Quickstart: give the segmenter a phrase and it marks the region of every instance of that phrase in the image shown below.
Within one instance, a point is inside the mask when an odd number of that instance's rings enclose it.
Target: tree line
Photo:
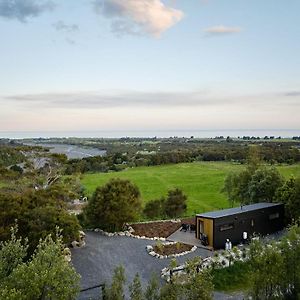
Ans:
[[[236,204],[249,204],[261,202],[282,202],[285,206],[285,213],[286,221],[289,223],[300,218],[300,178],[296,178],[292,177],[286,180],[284,178],[278,171],[276,168],[263,166],[258,148],[252,147],[249,154],[246,168],[244,170],[237,172],[228,174],[225,180],[223,190],[226,194],[232,206]]]
[[[134,153],[124,152],[118,152],[101,156],[91,157],[80,159],[70,159],[65,165],[65,173],[68,174],[92,172],[99,172],[120,171],[128,167],[145,166],[150,166],[191,162],[198,161],[233,161],[241,163],[246,163],[249,150],[252,146],[246,144],[236,143],[222,144],[214,143],[203,146],[192,148],[185,148],[180,145],[180,148],[170,149],[168,148],[157,151],[153,151],[146,153],[138,151]],[[300,150],[294,145],[287,142],[279,144],[275,143],[266,143],[261,145],[257,145],[260,151],[262,161],[270,164],[281,163],[295,163],[300,161]]]

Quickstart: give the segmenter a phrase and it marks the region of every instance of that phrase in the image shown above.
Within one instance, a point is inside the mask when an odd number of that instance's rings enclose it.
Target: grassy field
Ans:
[[[105,184],[109,179],[118,177],[124,179],[129,179],[139,187],[142,197],[145,202],[166,195],[168,190],[175,187],[182,189],[188,196],[188,204],[187,217],[198,213],[228,207],[228,203],[225,195],[221,193],[225,177],[229,172],[241,170],[244,166],[236,164],[223,162],[198,162],[196,163],[186,163],[174,165],[166,165],[150,167],[141,167],[129,169],[118,173],[101,173],[85,174],[82,179],[82,183],[85,187],[88,195],[92,194],[96,187]],[[300,164],[288,166],[279,166],[278,168],[283,176],[288,177],[292,175],[296,176],[300,176]]]

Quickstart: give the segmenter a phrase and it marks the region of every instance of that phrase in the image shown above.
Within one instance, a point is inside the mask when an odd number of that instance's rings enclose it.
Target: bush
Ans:
[[[173,190],[169,190],[167,198],[165,202],[165,213],[167,216],[172,218],[181,216],[186,210],[187,206],[186,204],[187,198],[187,196],[179,189],[177,188]]]
[[[124,224],[138,219],[141,209],[141,204],[140,193],[137,187],[128,180],[116,179],[111,179],[106,185],[97,188],[85,209],[84,210],[88,224],[94,227],[98,227],[104,230],[111,231],[115,231],[122,230]]]
[[[152,200],[146,203],[143,213],[146,214],[144,215],[150,219],[159,218],[157,217],[162,217],[164,213],[165,198],[161,197],[163,198]]]

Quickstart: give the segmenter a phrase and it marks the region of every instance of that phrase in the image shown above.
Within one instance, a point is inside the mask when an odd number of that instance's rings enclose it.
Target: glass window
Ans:
[[[220,231],[224,231],[229,230],[234,228],[234,224],[232,223],[228,223],[230,224],[225,224],[220,226]]]

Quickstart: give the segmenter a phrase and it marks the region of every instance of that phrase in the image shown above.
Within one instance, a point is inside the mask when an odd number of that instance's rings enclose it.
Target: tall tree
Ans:
[[[159,300],[159,283],[157,277],[153,274],[151,277],[151,278],[145,291],[144,296],[145,300]]]
[[[285,214],[289,222],[293,220],[296,221],[300,218],[300,178],[290,178],[290,179],[286,181],[282,187],[278,189],[275,197],[276,201],[283,202],[285,205]]]
[[[26,254],[26,242],[24,246],[21,239],[16,239],[15,235],[15,231],[12,232],[11,240],[0,244],[0,265],[5,266],[0,269],[0,279],[0,299],[14,299],[28,300],[35,299],[76,299],[79,289],[79,281],[80,277],[75,270],[66,260],[63,254],[63,245],[62,238],[58,232],[54,241],[50,235],[45,238],[45,240],[41,240],[35,252],[29,260],[24,262]]]
[[[178,217],[180,216],[186,211],[187,205],[186,206],[187,197],[183,192],[183,191],[177,188],[169,191],[168,190],[168,194],[167,198],[165,202],[165,212],[167,216],[172,218],[174,217]]]
[[[85,214],[88,222],[91,226],[99,227],[105,230],[112,231],[121,230],[124,224],[128,222],[135,221],[139,216],[141,209],[141,204],[140,193],[136,185],[127,180],[117,179],[112,179],[105,185],[96,189],[85,210]]]
[[[124,290],[124,285],[126,281],[125,275],[125,271],[123,267],[121,265],[114,270],[114,273],[112,281],[111,286],[106,288],[105,291],[105,298],[108,300],[123,300],[125,299]]]
[[[264,202],[274,202],[277,189],[281,187],[283,183],[283,179],[278,170],[273,167],[271,168],[261,168],[256,170],[252,176],[250,181],[248,187],[250,198],[251,203]]]
[[[143,293],[141,284],[139,275],[137,274],[136,274],[133,281],[130,285],[129,287],[130,295],[131,300],[143,300]]]

